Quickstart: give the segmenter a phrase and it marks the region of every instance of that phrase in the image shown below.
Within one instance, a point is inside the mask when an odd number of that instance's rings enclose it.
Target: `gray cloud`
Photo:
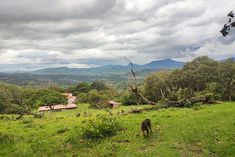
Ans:
[[[67,19],[88,18],[92,18],[103,15],[111,9],[115,5],[115,0],[88,0],[84,1],[66,0],[39,0],[41,1],[33,0],[13,0],[9,1],[1,0],[1,6],[0,15],[1,23],[9,22],[13,23],[17,22],[40,21],[45,21],[62,20]]]
[[[219,1],[209,0],[127,0],[88,0],[84,1],[68,0],[9,0],[11,1],[0,0],[0,68],[8,64],[11,69],[19,65],[22,67],[30,67],[34,68],[58,66],[95,66],[111,64],[124,64],[122,57],[132,57],[133,61],[140,64],[156,59],[173,58],[177,60],[189,60],[196,56],[203,55],[208,55],[213,58],[223,58],[235,56],[233,49],[235,44],[235,32],[231,33],[228,37],[223,38],[219,32],[221,28],[226,21],[226,15],[230,10],[234,10],[235,3],[230,0]]]

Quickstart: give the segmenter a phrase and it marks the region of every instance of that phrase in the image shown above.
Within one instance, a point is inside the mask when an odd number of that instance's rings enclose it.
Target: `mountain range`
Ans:
[[[130,72],[130,65],[109,65],[105,66],[89,68],[73,68],[63,67],[47,68],[29,72],[16,72],[14,73],[0,72],[0,81],[22,85],[48,86],[49,82],[53,84],[66,85],[73,83],[82,82],[91,82],[97,80],[104,80],[105,82],[122,86],[125,86]],[[153,72],[161,70],[167,70],[165,69],[171,70],[181,68],[184,66],[185,62],[180,62],[169,59],[164,59],[166,60],[161,60],[153,61],[149,63],[142,65],[134,64],[134,70],[139,80],[143,80],[146,76]],[[223,60],[219,60],[222,62],[228,60],[227,58]],[[229,59],[235,61],[235,57]]]
[[[63,67],[47,68],[34,71],[33,70],[33,74],[56,74],[75,75],[95,75],[114,74],[120,74],[127,73],[130,69],[130,65],[108,65],[106,66],[97,67],[89,68],[73,68]],[[141,71],[145,70],[150,71],[165,69],[177,69],[183,67],[183,66],[185,63],[186,62],[175,61],[171,59],[163,59],[165,60],[161,60],[153,61],[149,63],[143,65],[135,64],[133,65],[135,71]]]

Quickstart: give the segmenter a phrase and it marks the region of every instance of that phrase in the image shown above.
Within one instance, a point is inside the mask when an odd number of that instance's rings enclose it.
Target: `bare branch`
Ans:
[[[134,79],[134,85],[133,82],[130,82],[129,86],[128,84],[129,90],[130,91],[136,95],[136,98],[139,98],[143,100],[147,103],[153,105],[157,104],[156,103],[149,100],[143,96],[143,95],[139,93],[138,88],[137,80],[136,75],[133,69],[134,64],[126,57],[124,58],[127,60],[131,67],[130,71],[131,71],[132,76]],[[138,102],[137,103],[138,105]]]

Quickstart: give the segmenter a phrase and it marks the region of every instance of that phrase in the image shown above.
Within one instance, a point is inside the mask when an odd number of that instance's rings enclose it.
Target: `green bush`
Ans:
[[[77,101],[80,103],[88,103],[88,101],[89,101],[87,97],[87,93],[79,93],[77,96]]]
[[[116,118],[109,117],[103,116],[98,116],[94,119],[90,119],[86,121],[84,126],[83,131],[82,137],[88,139],[96,140],[101,139],[115,135],[116,133],[122,129],[121,125],[119,123]]]
[[[93,82],[90,86],[90,90],[97,90],[98,91],[107,90],[110,88],[105,84],[106,83],[100,80],[97,80]]]
[[[107,101],[109,100],[108,96],[105,94],[98,92],[100,91],[94,90],[92,90],[87,93],[87,97],[88,103],[92,106],[90,107],[97,108],[103,108],[108,107]]]

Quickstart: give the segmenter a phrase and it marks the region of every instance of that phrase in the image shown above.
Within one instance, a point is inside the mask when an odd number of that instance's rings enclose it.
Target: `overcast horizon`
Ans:
[[[70,67],[81,68],[101,66],[105,65],[126,64],[125,57],[130,58],[135,64],[144,64],[154,60],[169,59],[180,61],[189,61],[198,56],[206,55],[213,59],[220,60],[231,57],[235,57],[235,32],[233,29],[228,36],[224,37],[219,32],[223,26],[227,21],[227,15],[231,10],[235,10],[235,1],[229,0],[220,1],[208,0],[104,0],[88,0],[84,1],[74,0],[43,0],[39,1],[33,0],[9,0],[11,1],[0,0],[0,71],[9,71],[41,69],[41,68],[65,66]]]

